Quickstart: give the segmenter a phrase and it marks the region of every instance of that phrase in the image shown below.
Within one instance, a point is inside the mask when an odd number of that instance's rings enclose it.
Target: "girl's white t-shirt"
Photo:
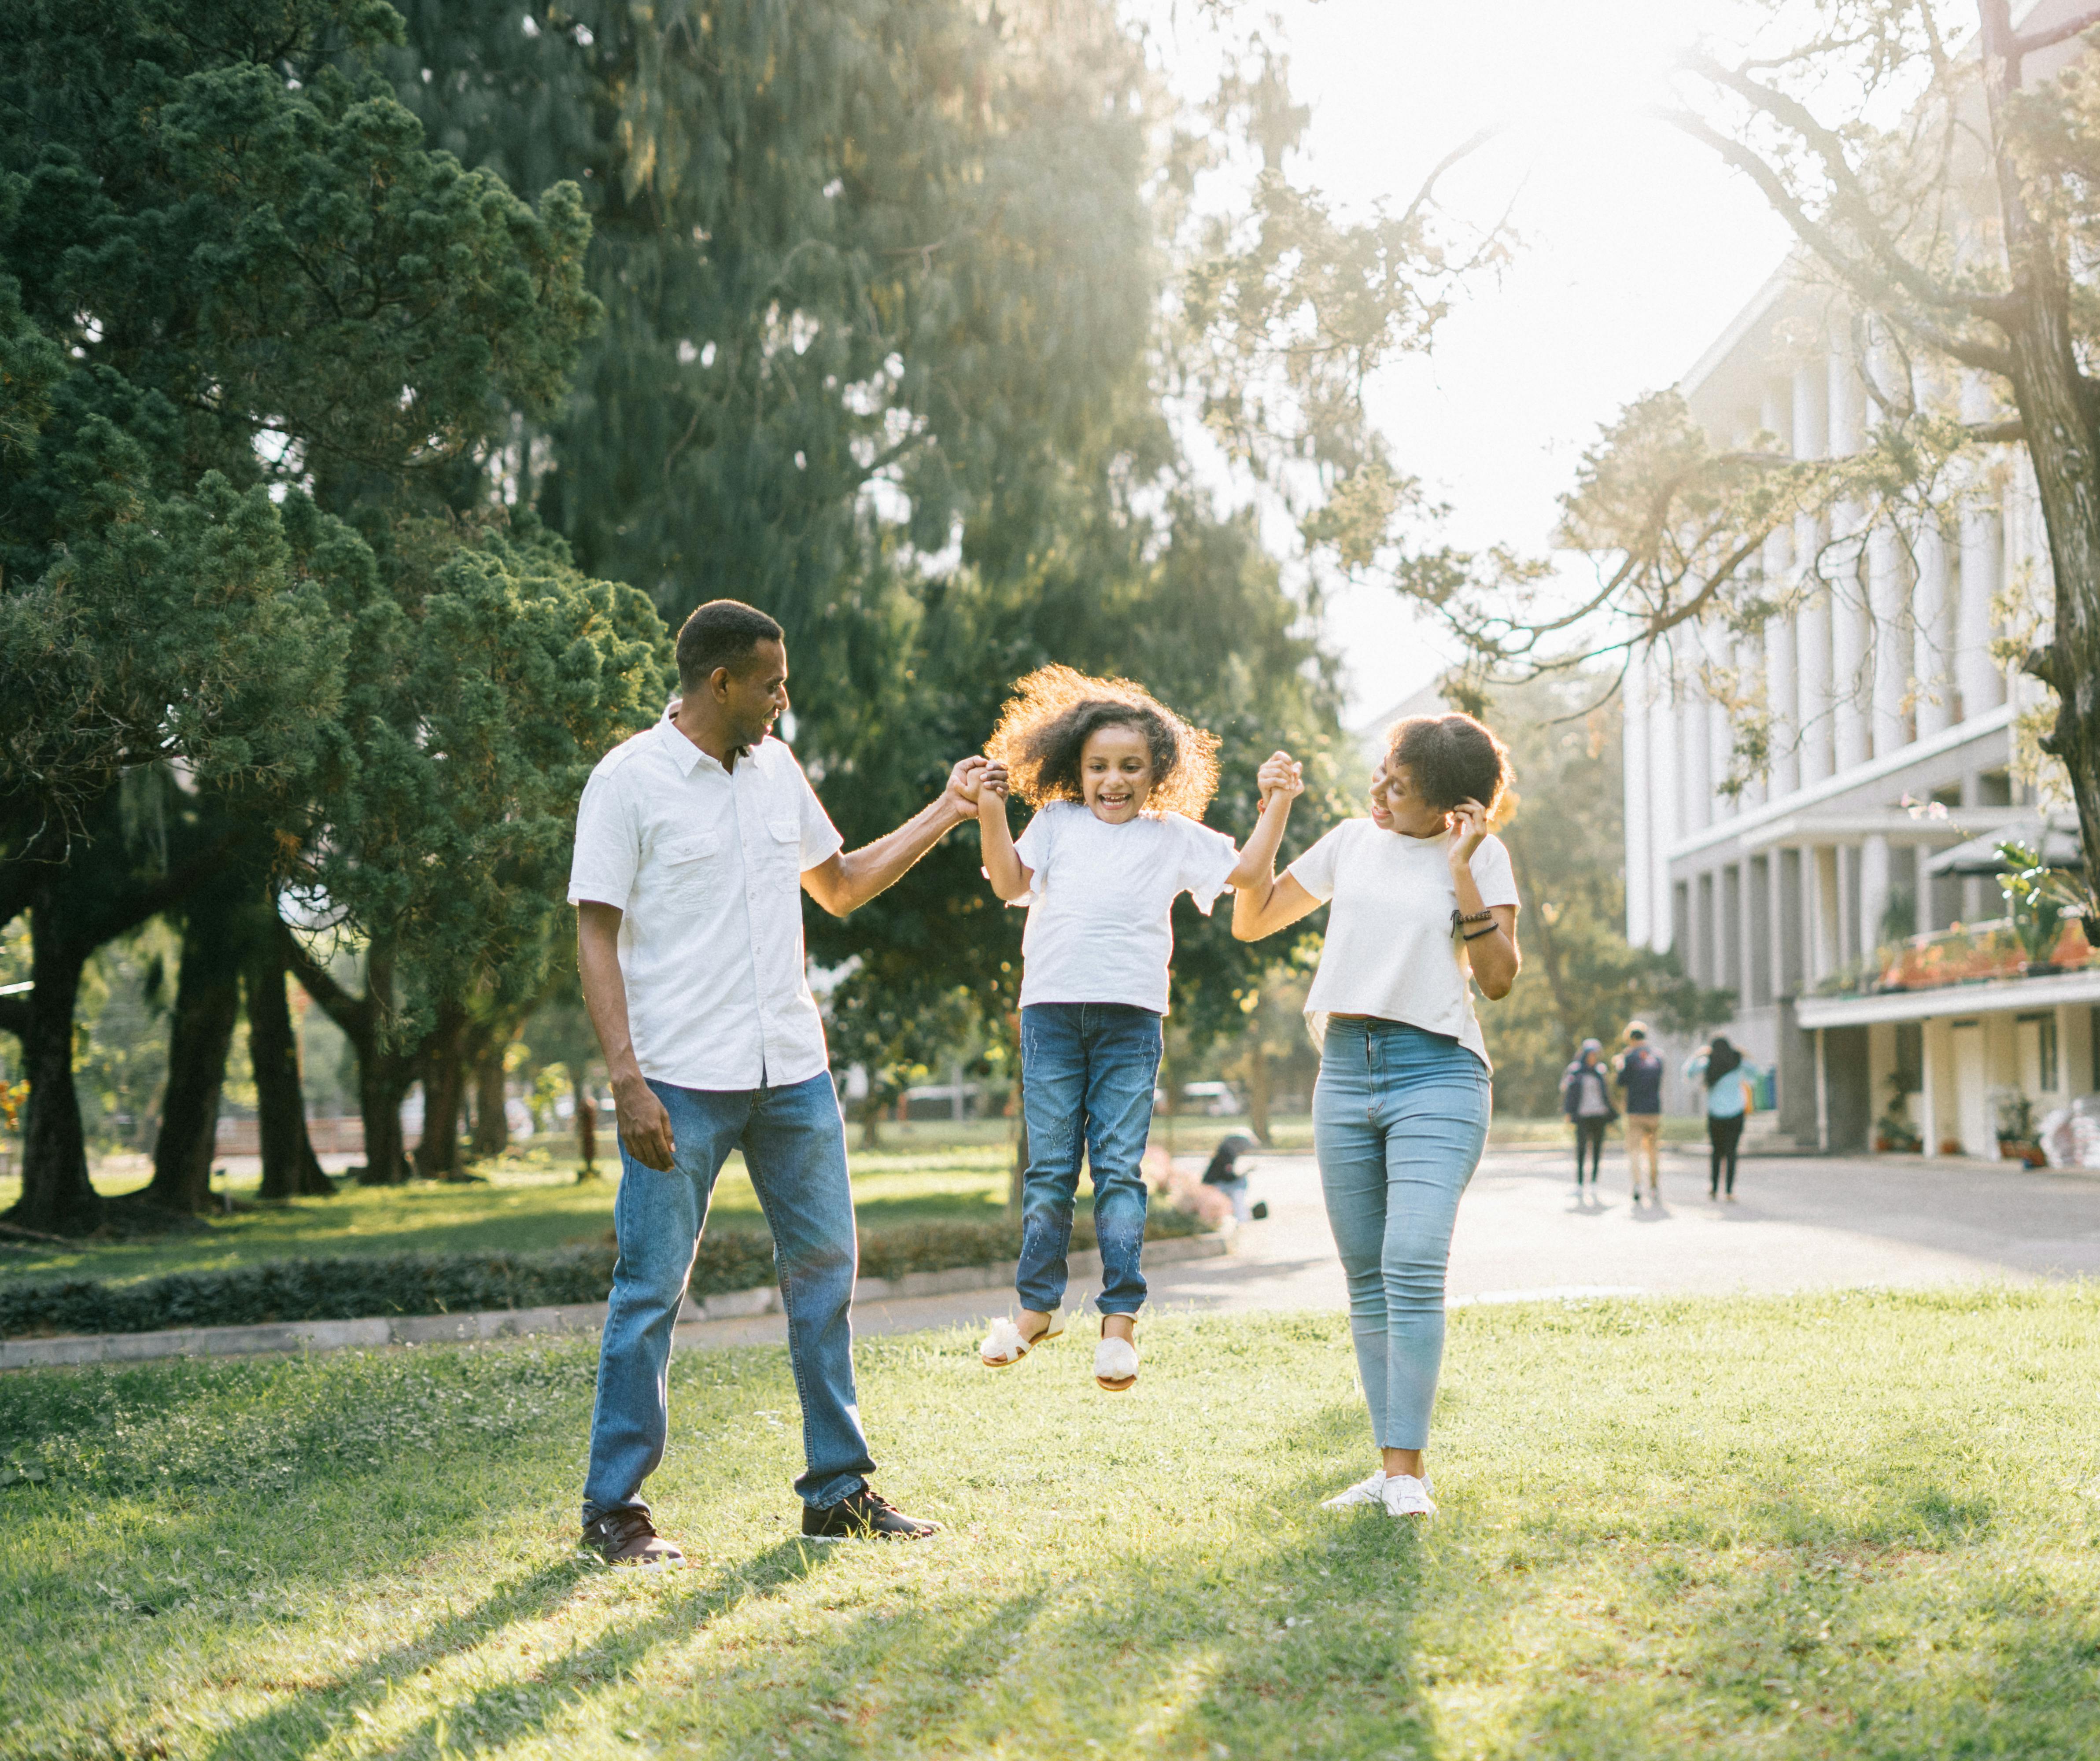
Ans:
[[[1442,832],[1421,839],[1382,829],[1369,817],[1356,817],[1334,827],[1286,870],[1316,900],[1332,902],[1321,961],[1306,1002],[1306,1016],[1316,1044],[1323,1039],[1328,1015],[1366,1015],[1400,1021],[1458,1040],[1489,1066],[1485,1040],[1472,1006],[1470,967],[1450,922],[1458,903]],[[1490,834],[1477,847],[1469,862],[1484,906],[1517,905],[1519,900],[1510,859],[1501,841]]]
[[[1207,916],[1238,860],[1233,839],[1179,813],[1145,814],[1118,825],[1104,822],[1081,803],[1046,803],[1017,841],[1017,852],[1033,874],[1023,944],[1025,965],[1020,1004],[1105,1002],[1128,1004],[1165,1015],[1168,1010],[1172,900],[1184,890]]]

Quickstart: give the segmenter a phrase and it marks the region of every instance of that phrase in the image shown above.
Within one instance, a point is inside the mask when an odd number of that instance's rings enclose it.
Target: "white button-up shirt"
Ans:
[[[726,770],[666,720],[617,746],[596,766],[580,799],[568,900],[613,905],[624,914],[617,944],[635,1052],[644,1076],[685,1088],[733,1091],[801,1082],[828,1068],[821,1015],[807,982],[799,877],[828,860],[843,843],[788,746],[770,737]]]

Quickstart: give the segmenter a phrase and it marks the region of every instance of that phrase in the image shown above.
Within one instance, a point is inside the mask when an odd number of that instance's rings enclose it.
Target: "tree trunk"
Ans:
[[[501,1155],[509,1145],[506,1108],[505,1057],[509,1041],[493,1036],[474,1063],[475,1107],[470,1152],[476,1160]]]
[[[85,957],[71,948],[53,911],[41,902],[31,913],[33,984],[20,1033],[24,1074],[30,1085],[24,1125],[22,1191],[17,1202],[5,1213],[5,1220],[21,1227],[59,1235],[85,1235],[103,1222],[103,1203],[90,1182],[73,1071],[74,1008]]]
[[[2028,657],[2026,669],[2055,689],[2060,703],[2056,726],[2040,744],[2066,766],[2080,817],[2089,889],[2100,886],[2100,432],[2092,386],[2082,370],[2072,316],[2072,284],[2062,227],[2037,214],[2027,200],[2028,166],[2011,138],[2012,104],[2023,78],[2009,0],[1985,0],[1979,7],[1983,63],[2010,292],[2001,323],[2011,354],[2011,381],[2049,541],[2055,585],[2050,646]]]
[[[250,1055],[257,1085],[262,1169],[261,1197],[270,1200],[333,1195],[335,1190],[314,1153],[307,1129],[298,1041],[286,995],[285,958],[281,945],[270,927],[264,924],[249,939],[242,974],[249,1028]]]
[[[422,1133],[414,1155],[415,1172],[420,1178],[451,1180],[461,1178],[459,1123],[465,1085],[466,1063],[463,1048],[464,1024],[455,1008],[449,1005],[440,1007],[438,1028],[430,1038],[420,1068],[425,1100]]]
[[[202,889],[187,918],[182,945],[177,994],[170,1027],[168,1071],[152,1181],[135,1198],[142,1204],[182,1213],[201,1213],[210,1205],[210,1184],[226,1064],[240,1008],[240,967],[234,912],[227,909],[223,891]]]
[[[404,1183],[411,1174],[399,1115],[409,1082],[393,1059],[368,1054],[360,1048],[359,1059],[360,1105],[364,1142],[365,1163],[357,1176],[360,1184],[390,1186]]]
[[[863,1101],[861,1119],[862,1132],[860,1146],[863,1150],[872,1151],[880,1147],[880,1125],[886,1104],[877,1088],[871,1085]]]
[[[572,1076],[572,1087],[575,1127],[580,1163],[577,1178],[579,1183],[596,1178],[597,1131],[597,1110],[583,1067],[580,1063]]]
[[[1254,1135],[1264,1146],[1271,1142],[1269,1058],[1265,1041],[1257,1028],[1249,1034],[1246,1059],[1250,1124]]]

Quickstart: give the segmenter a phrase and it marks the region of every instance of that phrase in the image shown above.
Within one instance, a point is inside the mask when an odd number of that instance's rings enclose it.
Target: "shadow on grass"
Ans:
[[[779,1592],[819,1569],[827,1550],[798,1539],[783,1541],[710,1578],[682,1573],[655,1574],[655,1605],[609,1627],[589,1644],[557,1655],[528,1681],[488,1686],[443,1704],[408,1732],[387,1740],[387,1752],[401,1758],[479,1754],[532,1736],[583,1695],[622,1688],[660,1645],[690,1637],[733,1606]],[[486,1646],[493,1630],[553,1615],[580,1584],[607,1569],[580,1555],[549,1565],[503,1588],[469,1613],[440,1622],[418,1637],[223,1734],[212,1752],[219,1756],[302,1757],[352,1729],[364,1705],[383,1700],[399,1680]]]

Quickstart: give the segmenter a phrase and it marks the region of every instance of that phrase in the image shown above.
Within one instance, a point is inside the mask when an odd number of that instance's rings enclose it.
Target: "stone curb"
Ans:
[[[0,1371],[188,1357],[254,1354],[478,1341],[598,1331],[604,1323],[605,1303],[593,1303],[416,1317],[380,1317],[0,1341]],[[1006,1262],[856,1281],[856,1303],[969,1292],[1011,1285],[1017,1266]],[[779,1289],[770,1285],[685,1301],[677,1324],[752,1317],[779,1312]],[[1148,1243],[1145,1260],[1154,1265],[1224,1255],[1233,1250],[1229,1235],[1209,1235]],[[1070,1256],[1070,1273],[1076,1282],[1100,1275],[1100,1254],[1091,1251]]]

